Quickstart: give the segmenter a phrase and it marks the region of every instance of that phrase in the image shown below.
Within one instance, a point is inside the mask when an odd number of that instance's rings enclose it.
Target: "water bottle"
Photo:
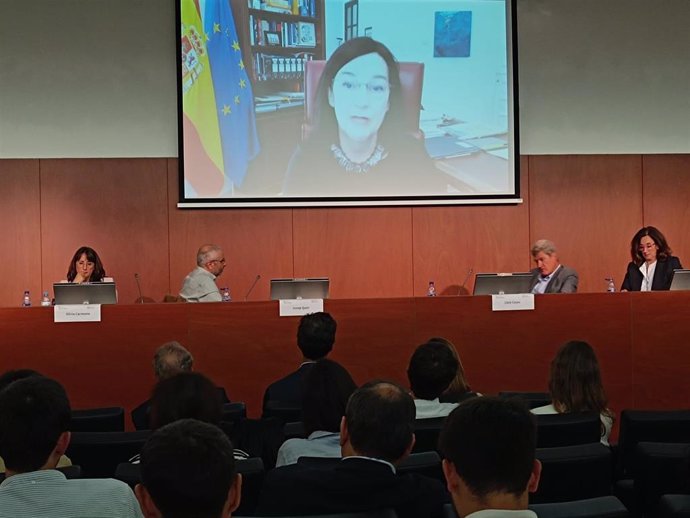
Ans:
[[[613,278],[612,277],[604,279],[608,282],[607,288],[607,292],[612,293],[616,292],[616,289]]]
[[[232,300],[231,297],[230,292],[228,287],[224,287],[219,291],[221,291],[222,299],[223,302],[229,302]]]
[[[436,295],[436,290],[434,281],[429,281],[427,293],[427,296],[431,297],[435,297]]]
[[[23,301],[22,306],[25,307],[31,307],[30,291],[25,289],[23,297]]]
[[[51,302],[48,291],[43,291],[41,302],[41,306],[45,307],[47,306],[51,306]]]

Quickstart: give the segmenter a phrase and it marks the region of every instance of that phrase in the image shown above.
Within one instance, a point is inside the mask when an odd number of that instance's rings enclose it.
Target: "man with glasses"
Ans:
[[[222,296],[215,282],[216,278],[221,275],[226,265],[226,261],[222,250],[219,246],[212,244],[208,244],[200,247],[197,253],[197,267],[191,272],[185,278],[179,295],[188,302],[218,302],[222,301]]]

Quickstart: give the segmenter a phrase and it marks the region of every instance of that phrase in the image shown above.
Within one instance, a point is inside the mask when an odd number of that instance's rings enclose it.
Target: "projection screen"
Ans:
[[[450,204],[519,202],[515,0],[178,0],[178,21],[181,29],[178,48],[179,105],[180,207],[286,207],[293,206]]]

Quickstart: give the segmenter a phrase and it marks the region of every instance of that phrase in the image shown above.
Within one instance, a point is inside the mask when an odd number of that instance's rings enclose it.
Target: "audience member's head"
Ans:
[[[318,312],[303,316],[300,322],[297,333],[297,343],[304,357],[307,359],[316,361],[328,355],[332,349],[335,339],[337,324],[330,314],[323,312]]]
[[[22,379],[35,376],[43,376],[38,372],[31,369],[18,369],[7,371],[0,376],[0,391],[2,390],[13,382]]]
[[[526,509],[528,504],[528,492],[536,491],[541,470],[539,461],[535,460],[536,438],[536,421],[525,405],[519,401],[489,397],[470,399],[459,405],[446,420],[439,439],[439,445],[443,458],[443,470],[457,513],[461,518],[481,509],[502,509],[511,510]]]
[[[458,363],[458,366],[456,374],[453,380],[445,392],[460,395],[471,391],[471,388],[467,380],[463,366],[458,352],[454,344],[448,339],[441,337],[432,337],[427,341],[430,342],[439,343],[445,345],[451,352]]]
[[[430,341],[417,347],[410,360],[407,371],[410,388],[417,399],[433,400],[439,397],[450,385],[458,372],[458,361],[447,345],[437,342]]]
[[[552,361],[550,371],[549,388],[555,409],[560,413],[594,411],[600,413],[608,414],[607,401],[602,382],[599,364],[593,348],[587,343],[583,341],[570,341],[561,347]]]
[[[70,403],[64,389],[57,381],[41,376],[32,375],[11,383],[0,392],[0,455],[4,460],[8,474],[31,472],[36,470],[54,468],[67,447],[70,439],[69,429],[71,417]]]
[[[194,360],[191,353],[179,343],[175,341],[171,341],[160,346],[155,352],[153,361],[154,371],[157,379],[162,380],[170,377],[180,372],[188,372],[192,370]]]
[[[236,474],[232,444],[225,434],[215,426],[192,419],[183,419],[167,425],[155,431],[142,448],[140,459],[141,465],[141,484],[137,485],[135,491],[145,518],[227,518],[239,505],[241,490],[241,475]]]
[[[315,363],[306,375],[303,390],[303,398],[302,409],[303,421],[307,435],[317,431],[326,431],[335,433],[339,431],[342,418],[345,414],[346,405],[351,394],[356,390],[357,386],[346,369],[338,363],[328,359],[322,359]]]
[[[381,459],[395,464],[403,460],[410,452],[414,444],[414,426],[416,410],[413,399],[406,389],[392,382],[384,381],[374,381],[364,385],[353,393],[348,402],[345,415],[341,425],[341,441],[343,457],[357,455]]]
[[[154,388],[151,399],[151,429],[156,429],[180,419],[191,418],[214,424],[220,423],[222,412],[222,402],[216,386],[210,380],[200,373],[188,372],[183,372],[159,382]]]

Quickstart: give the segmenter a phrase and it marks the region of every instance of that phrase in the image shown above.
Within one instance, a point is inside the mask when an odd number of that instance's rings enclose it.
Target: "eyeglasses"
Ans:
[[[389,94],[390,89],[390,85],[387,81],[381,80],[375,80],[364,84],[346,77],[340,79],[336,78],[333,82],[334,90],[347,94],[358,92],[365,86],[367,93],[375,97],[382,97]]]
[[[211,263],[217,262],[223,264],[223,265],[226,264],[226,259],[224,258],[220,259],[217,259],[209,261],[209,265]]]

